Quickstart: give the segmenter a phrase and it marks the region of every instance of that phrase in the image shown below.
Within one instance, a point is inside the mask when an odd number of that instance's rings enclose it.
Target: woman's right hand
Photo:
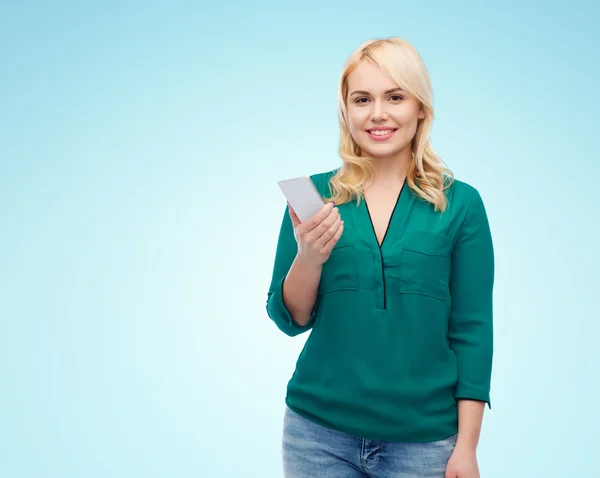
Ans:
[[[345,223],[341,220],[338,208],[334,207],[333,203],[327,203],[313,216],[304,223],[301,222],[288,202],[289,212],[294,229],[294,233],[298,246],[298,257],[305,262],[312,265],[319,266],[326,262],[330,255],[331,251],[341,236]]]

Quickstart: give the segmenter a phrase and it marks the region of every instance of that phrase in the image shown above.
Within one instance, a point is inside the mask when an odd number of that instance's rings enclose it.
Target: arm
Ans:
[[[493,311],[492,302],[494,275],[494,254],[491,233],[484,205],[479,193],[475,191],[474,197],[458,234],[458,238],[452,253],[452,265],[450,285],[452,305],[448,336],[450,346],[456,355],[458,370],[458,381],[455,392],[455,397],[458,401],[459,421],[459,431],[458,442],[474,448],[477,444],[485,402],[491,408],[490,394],[493,348]]]
[[[479,467],[477,461],[476,450],[479,438],[485,403],[486,402],[466,399],[458,399],[458,406],[459,427],[458,436],[455,447],[449,460],[446,467],[445,478],[480,478]]]
[[[322,265],[313,265],[305,262],[297,254],[283,284],[283,299],[293,319],[293,321],[302,327],[306,326],[312,318],[312,313],[315,309],[322,268]]]
[[[446,467],[445,478],[480,478],[476,454],[484,411],[485,403],[491,408],[490,393],[493,347],[493,315],[492,298],[494,275],[494,256],[491,234],[485,208],[479,193],[475,191],[474,197],[463,221],[451,257],[452,266],[450,283],[451,301],[451,314],[448,335],[449,343],[456,356],[458,371],[458,379],[455,393],[458,409],[458,435],[456,445]]]
[[[318,287],[320,280],[322,265],[317,266],[306,263],[298,255],[298,247],[294,234],[293,226],[289,212],[289,207],[286,207],[280,230],[271,283],[269,288],[266,308],[269,316],[275,323],[280,330],[290,336],[295,336],[310,329],[314,322]]]
[[[456,447],[475,453],[479,440],[484,410],[485,402],[465,399],[458,399],[458,415],[459,427]]]

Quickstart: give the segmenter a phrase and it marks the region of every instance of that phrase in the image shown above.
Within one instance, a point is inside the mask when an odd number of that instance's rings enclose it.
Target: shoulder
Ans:
[[[478,224],[487,220],[486,208],[479,190],[473,185],[461,180],[455,178],[446,191],[448,201],[448,210],[453,221],[461,228],[466,224]]]
[[[469,227],[479,228],[484,223],[488,222],[487,214],[483,199],[478,189],[472,185],[463,181],[454,179],[450,187],[446,192],[448,198],[449,208],[451,216],[456,223],[459,230]]]
[[[319,192],[324,196],[330,195],[329,186],[329,182],[332,177],[337,173],[340,168],[336,168],[328,171],[313,173],[310,177]]]
[[[469,208],[472,204],[483,201],[482,200],[479,190],[473,185],[461,180],[454,178],[450,185],[445,191],[449,201],[457,207],[465,207]]]

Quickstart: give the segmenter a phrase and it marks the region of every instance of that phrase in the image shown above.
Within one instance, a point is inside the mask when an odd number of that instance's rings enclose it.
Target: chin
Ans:
[[[387,148],[367,149],[363,148],[362,150],[368,155],[376,159],[378,158],[382,158],[384,159],[390,157],[394,157],[400,154],[403,150],[403,148]]]

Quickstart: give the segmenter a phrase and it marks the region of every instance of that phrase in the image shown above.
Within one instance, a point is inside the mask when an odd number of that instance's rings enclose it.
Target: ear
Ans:
[[[426,117],[425,110],[422,108],[421,107],[419,113],[418,118],[420,119],[424,119]]]

